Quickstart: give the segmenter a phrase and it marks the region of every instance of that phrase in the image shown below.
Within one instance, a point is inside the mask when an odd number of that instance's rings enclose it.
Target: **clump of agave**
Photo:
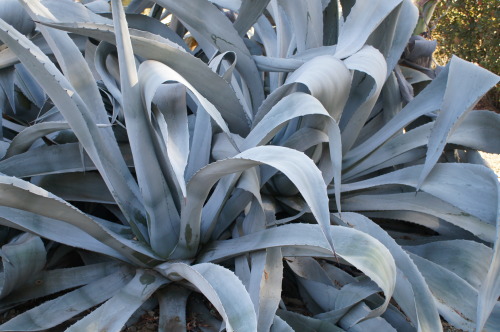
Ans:
[[[410,0],[241,0],[131,1],[125,12],[120,1],[14,0],[1,2],[0,101],[3,107],[0,173],[0,240],[3,269],[0,275],[0,311],[29,302],[27,310],[0,326],[1,331],[35,331],[48,329],[77,317],[66,331],[119,331],[143,312],[159,306],[159,331],[186,331],[186,314],[195,313],[202,331],[442,331],[441,317],[462,330],[496,331],[500,328],[499,183],[494,173],[484,165],[478,151],[500,153],[500,116],[486,111],[470,111],[482,95],[498,82],[498,76],[456,57],[435,76],[403,64],[418,60],[419,39],[413,40],[411,56],[398,64],[418,20],[418,11]],[[190,300],[193,293],[202,293],[219,314]]]

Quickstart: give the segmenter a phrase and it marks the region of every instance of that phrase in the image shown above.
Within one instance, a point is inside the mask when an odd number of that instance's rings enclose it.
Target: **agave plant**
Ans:
[[[72,320],[66,331],[119,331],[143,312],[159,306],[159,331],[186,331],[186,314],[194,312],[204,331],[442,331],[441,317],[462,330],[498,331],[500,324],[499,182],[476,151],[500,153],[499,114],[471,110],[482,95],[498,82],[498,76],[456,57],[435,76],[403,65],[420,57],[417,53],[399,63],[418,20],[418,10],[410,0],[305,1],[133,0],[124,11],[121,1],[22,0],[5,2],[3,15],[22,9],[17,21],[0,20],[0,59],[3,114],[0,171],[0,235],[3,270],[0,276],[0,311],[28,303],[25,311],[0,326],[0,331],[41,331]],[[193,293],[201,293],[219,314],[190,300]]]

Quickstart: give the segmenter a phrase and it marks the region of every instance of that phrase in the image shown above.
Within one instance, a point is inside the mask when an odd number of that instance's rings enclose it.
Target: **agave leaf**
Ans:
[[[330,159],[333,169],[333,174],[329,176],[324,172],[325,183],[330,183],[333,177],[337,186],[341,185],[340,181],[341,177],[341,142],[340,131],[337,124],[328,114],[324,108],[315,98],[303,93],[294,93],[280,100],[263,118],[252,130],[243,143],[240,145],[242,150],[263,144],[267,142],[282,128],[284,123],[296,117],[312,114],[327,116],[326,122],[322,121],[328,133],[330,150]],[[340,208],[340,189],[336,193],[338,210]]]
[[[271,332],[292,332],[294,331],[283,319],[278,316],[275,315],[273,322],[273,324],[270,329]]]
[[[382,211],[386,210],[393,211],[413,211],[428,214],[442,219],[454,225],[464,229],[484,240],[492,243],[495,241],[494,232],[494,226],[467,213],[462,210],[431,195],[424,192],[419,192],[418,194],[412,193],[385,194],[367,195],[358,195],[353,197],[345,198],[342,202],[344,211]]]
[[[4,157],[5,159],[13,156],[27,151],[36,140],[54,132],[71,128],[68,123],[64,121],[59,122],[46,122],[35,124],[26,128],[13,139]]]
[[[0,18],[4,19],[5,21],[23,34],[27,35],[34,30],[35,26],[34,22],[24,10],[21,4],[16,0],[4,0],[0,6]]]
[[[394,294],[394,298],[406,313],[407,312],[409,317],[417,317],[415,324],[419,330],[426,331],[442,331],[441,324],[437,310],[434,304],[434,300],[424,278],[408,255],[383,229],[367,218],[359,214],[343,212],[342,216],[342,220],[360,230],[374,237],[380,241],[388,248],[395,260],[397,267],[403,272],[404,276],[410,283],[413,290],[410,298],[404,299],[404,295],[397,291]],[[416,310],[416,316],[410,313]],[[398,278],[396,283],[400,282],[400,278]],[[402,306],[407,303],[409,306]]]
[[[118,103],[122,106],[123,104],[123,97],[121,92],[113,76],[112,76],[110,68],[109,69],[107,65],[106,60],[111,53],[116,51],[116,47],[114,45],[104,41],[100,42],[96,49],[94,59],[95,66],[96,70],[108,91]]]
[[[55,19],[55,21],[66,22],[78,22],[82,21],[91,22],[97,22],[101,23],[112,24],[112,21],[102,15],[97,14],[85,5],[81,3],[65,0],[42,0],[43,4],[50,12],[54,17],[49,19]],[[108,11],[112,10],[111,9],[108,4]]]
[[[438,160],[443,150],[450,133],[463,118],[464,113],[470,111],[483,95],[500,80],[500,77],[484,69],[467,62],[457,57],[453,57],[450,64],[448,81],[441,108],[429,138],[428,151],[426,158],[425,165],[418,181],[417,190],[421,187],[434,166]],[[466,80],[460,79],[460,77],[470,77]]]
[[[461,123],[450,135],[448,139],[448,144],[455,144],[477,150],[493,153],[500,153],[500,135],[497,129],[500,124],[500,116],[492,112],[484,111],[468,112]],[[380,169],[382,166],[374,167],[377,165],[382,165],[382,163],[411,150],[426,145],[433,123],[428,123],[399,135],[395,136],[389,140],[367,158],[363,160],[355,166],[344,173],[342,177],[346,180],[354,176],[360,176],[364,171],[369,170],[374,171]]]
[[[81,331],[114,331],[119,332],[133,313],[161,286],[168,283],[168,280],[155,273],[138,269],[132,280],[127,283],[122,283],[109,300],[91,313],[68,328],[66,331],[70,332]]]
[[[290,224],[250,234],[234,239],[214,242],[206,248],[199,258],[200,262],[213,261],[218,261],[244,253],[271,247],[282,247],[283,256],[300,256],[304,255],[333,256],[329,248],[329,244],[322,235],[321,230],[313,225],[299,224]],[[368,276],[384,291],[386,298],[386,305],[393,292],[396,279],[396,270],[393,258],[389,252],[382,244],[365,233],[346,227],[331,227],[337,255],[349,262]],[[280,236],[276,234],[287,234],[287,237]]]
[[[9,227],[32,233],[36,235],[74,247],[101,253],[127,262],[131,261],[118,252],[105,245],[78,228],[72,225],[59,220],[41,216],[38,214],[2,206],[0,209],[0,224]]]
[[[42,270],[46,262],[46,251],[42,240],[37,236],[29,234],[23,234],[11,242],[2,246],[0,252],[2,259],[3,271],[3,275],[0,293],[0,298],[4,298],[15,289],[22,285],[34,274]]]
[[[15,88],[14,84],[15,76],[16,72],[15,72],[14,68],[6,68],[0,71],[0,86],[3,91],[4,92],[8,102],[14,113],[16,113],[15,98]]]
[[[117,48],[120,67],[120,82],[124,103],[123,108],[127,126],[127,132],[130,142],[139,185],[144,201],[147,216],[149,236],[152,249],[161,256],[167,257],[176,244],[178,230],[179,216],[162,170],[160,162],[155,150],[158,145],[151,123],[142,105],[141,90],[133,52],[125,16],[121,2],[112,1],[113,19],[115,27]]]
[[[143,240],[145,235],[141,225],[146,219],[143,212],[141,200],[137,186],[121,157],[115,139],[105,139],[111,136],[101,134],[95,123],[94,117],[63,75],[59,72],[55,66],[39,49],[23,36],[0,20],[0,38],[14,50],[22,62],[26,63],[32,75],[43,85],[45,90],[55,104],[66,119],[100,171],[119,205],[131,223],[135,227],[134,232]]]
[[[150,60],[152,61],[146,61],[141,64],[139,68],[139,78],[143,97],[146,103],[150,100],[152,100],[152,96],[160,84],[169,81],[175,81],[183,84],[195,95],[202,106],[210,115],[221,129],[229,136],[230,131],[221,115],[215,106],[201,94],[187,81],[177,72],[165,65],[159,62]]]
[[[496,221],[498,206],[498,185],[495,174],[489,169],[483,166],[470,164],[466,164],[445,163],[436,165],[433,171],[429,176],[429,183],[424,183],[421,189],[430,194],[461,209],[467,213],[471,214],[490,224],[495,225]],[[341,190],[351,191],[389,184],[400,184],[417,187],[419,174],[424,166],[420,165],[405,168],[400,170],[367,180],[343,185]]]
[[[267,164],[281,171],[295,184],[308,204],[331,248],[333,251],[333,244],[330,233],[327,205],[326,187],[319,171],[312,161],[302,153],[286,148],[274,146],[262,146],[247,150],[230,159],[218,161],[209,165],[194,175],[187,187],[188,197],[193,194],[192,198],[187,200],[181,215],[181,230],[179,244],[176,250],[180,256],[184,256],[196,251],[201,237],[200,233],[201,213],[202,206],[212,186],[224,175],[228,175],[237,172],[262,164]]]
[[[177,332],[186,331],[186,309],[188,297],[191,293],[188,289],[172,284],[158,291],[158,300],[160,309],[159,324],[159,331],[170,331]]]
[[[398,132],[414,120],[423,115],[439,109],[446,89],[446,85],[449,71],[447,65],[433,81],[397,114],[381,128],[378,132],[361,144],[352,149],[344,155],[344,160],[343,167],[346,168],[350,167],[370,153],[374,151],[388,139]]]
[[[350,325],[352,321],[358,321],[357,315],[362,317],[371,310],[366,304],[361,303],[349,313],[355,318],[339,323],[344,329],[348,328],[348,331],[356,332],[373,331],[380,331],[397,332],[386,320],[381,317],[377,317],[362,321],[354,325]]]
[[[400,4],[402,0],[392,0],[386,1],[378,0],[374,1],[364,0],[358,0],[351,9],[347,17],[345,22],[342,26],[339,35],[335,57],[340,59],[345,58],[355,53],[362,48],[370,35],[375,29],[390,13],[395,8]],[[358,24],[363,21],[362,25]]]
[[[405,246],[405,249],[419,256],[435,263],[451,271],[467,282],[476,289],[480,288],[488,271],[492,256],[492,249],[483,244],[474,241],[464,240],[450,240],[448,241],[438,241],[415,246]]]
[[[31,179],[31,183],[36,185],[67,201],[72,201],[95,202],[106,204],[115,204],[114,200],[101,176],[95,172],[87,172],[85,173],[70,173],[54,175],[47,175]]]
[[[94,116],[98,123],[108,124],[109,123],[105,109],[93,76],[86,62],[79,49],[67,34],[68,33],[58,30],[50,29],[40,24],[38,28],[42,33],[54,53],[55,57],[65,76],[73,87],[76,92],[84,101],[87,107],[92,110]],[[39,1],[30,1],[22,0],[21,2],[33,19],[37,21],[52,20],[56,19],[50,11]],[[108,138],[113,137],[110,129],[104,135]],[[68,2],[64,1],[56,8],[59,8]],[[69,13],[74,13],[74,10],[70,10]]]
[[[310,91],[310,93],[320,101],[331,116],[338,121],[347,100],[351,83],[351,75],[348,69],[343,62],[331,56],[318,56],[307,62],[291,74],[287,79],[287,83],[298,82],[305,84]]]
[[[257,328],[258,331],[268,331],[273,323],[275,313],[278,308],[279,303],[281,299],[281,286],[283,275],[283,259],[280,248],[272,248],[264,251],[255,253],[251,257],[252,265],[249,288],[249,293],[253,301],[258,323]]]
[[[189,179],[200,169],[209,163],[212,140],[212,126],[209,115],[202,106],[198,106],[194,129],[194,133],[190,136],[192,139],[190,146],[190,152],[187,165],[185,172],[185,180]]]
[[[179,84],[170,84],[166,85],[162,85],[160,90],[154,101],[157,106],[157,112],[154,113],[167,148],[167,154],[184,198],[185,196],[185,169],[188,161],[189,151],[189,137],[188,122],[186,100],[186,91],[185,87]],[[146,106],[150,105],[149,101],[146,101]]]
[[[271,72],[292,72],[301,66],[306,62],[300,59],[286,58],[278,58],[258,55],[254,55],[253,58],[255,61],[257,66],[260,71]]]
[[[123,269],[122,270],[103,277],[91,282],[87,285],[46,302],[15,317],[1,326],[0,327],[1,331],[39,331],[51,328],[106,300],[118,292],[121,288],[125,286],[131,277],[130,273]]]
[[[496,236],[493,251],[493,255],[488,272],[479,291],[476,316],[476,331],[480,331],[486,323],[488,317],[497,304],[498,298],[500,295],[500,283],[499,279],[500,271],[500,228],[498,222],[500,219],[500,186],[497,181],[497,215]]]
[[[410,256],[424,276],[431,290],[438,301],[456,311],[461,316],[465,318],[466,326],[456,326],[467,330],[473,330],[475,320],[478,293],[471,285],[454,273],[439,265],[414,254],[410,254]],[[446,319],[449,319],[445,311],[440,310],[440,314]],[[459,292],[455,291],[459,288]]]
[[[397,14],[397,20],[395,23],[391,22],[390,23],[394,24],[394,28],[393,37],[387,41],[391,45],[387,45],[386,49],[382,51],[386,59],[387,65],[387,77],[393,71],[401,57],[401,55],[408,43],[408,41],[413,34],[412,30],[415,26],[417,22],[419,13],[418,10],[411,0],[403,0],[398,11],[393,11],[392,15]],[[383,31],[389,27],[381,26],[378,30]],[[389,39],[385,36],[382,36],[383,39]]]
[[[96,170],[95,165],[85,152],[81,150],[81,145],[78,143],[67,143],[67,144],[44,146],[32,149],[26,152],[9,158],[4,160],[0,161],[0,172],[13,176],[20,177],[27,177],[48,174],[54,174],[72,172],[82,172]],[[129,165],[133,167],[129,147],[127,146],[122,146],[123,155],[125,156]]]
[[[11,177],[3,176],[0,179],[0,186],[7,195],[0,197],[0,205],[30,212],[46,217],[60,220],[77,227],[101,242],[121,253],[131,261],[141,265],[147,264],[157,257],[147,249],[136,242],[125,239],[111,232],[104,227],[97,223],[82,212],[61,199],[34,185],[19,179]],[[25,205],[24,202],[29,200],[31,205]]]
[[[344,63],[350,70],[366,73],[372,80],[364,80],[354,89],[356,98],[350,98],[342,115],[342,118],[340,123],[341,127],[345,116],[348,116],[348,122],[343,129],[342,140],[342,150],[344,154],[353,146],[361,130],[368,119],[375,103],[377,100],[384,84],[387,69],[387,65],[383,56],[378,50],[370,46],[366,46],[345,60]]]
[[[253,26],[264,11],[270,0],[260,0],[256,1],[250,0],[246,0],[242,2],[241,6],[238,11],[238,16],[236,20],[233,25],[235,30],[239,33],[240,36],[244,36],[251,27]]]
[[[306,1],[279,1],[279,3],[281,8],[283,8],[292,27],[298,53],[310,48],[314,48],[322,46],[323,38],[323,25],[322,6],[320,0]]]
[[[183,39],[168,26],[157,19],[141,14],[126,14],[127,23],[130,29],[140,30],[148,32],[153,35],[157,35],[174,43],[183,48],[186,52],[190,52],[190,50]],[[97,20],[74,20],[66,20],[63,22],[100,22]],[[106,13],[107,14],[100,14],[106,17],[111,17],[111,15]],[[101,22],[104,23],[110,23],[108,22]]]
[[[500,153],[500,134],[498,130],[500,123],[500,115],[489,111],[475,111],[464,114],[464,119],[460,124],[451,134],[448,140],[449,143],[460,145],[476,150],[492,153]]]
[[[165,64],[177,72],[198,90],[203,96],[207,96],[210,100],[219,110],[233,132],[244,135],[249,131],[249,122],[242,107],[235,94],[226,81],[211,70],[200,60],[182,50],[175,44],[165,39],[146,32],[130,29],[131,39],[134,49],[135,54],[147,59],[159,61]],[[83,23],[52,23],[44,22],[45,25],[84,35],[93,38],[106,41],[113,44],[116,43],[114,27],[105,24]]]
[[[68,289],[84,285],[105,277],[119,270],[123,265],[117,262],[105,262],[78,267],[53,270],[31,274],[29,280],[24,284],[22,288],[15,290],[6,297],[2,299],[2,303],[0,310],[4,310],[19,303],[31,300],[59,292]]]
[[[341,328],[325,321],[320,320],[298,314],[290,311],[278,310],[277,314],[279,318],[285,321],[294,331],[315,332],[341,332],[346,331]]]
[[[207,263],[197,264],[192,266],[182,263],[165,263],[154,268],[166,277],[174,280],[185,279],[199,289],[208,299],[217,310],[224,320],[227,331],[257,331],[257,321],[255,312],[250,298],[245,288],[239,279],[230,271],[218,265]]]
[[[253,60],[246,46],[229,20],[214,6],[207,1],[197,0],[193,0],[185,1],[181,4],[175,1],[169,0],[154,0],[160,5],[168,9],[186,25],[201,35],[213,45],[221,52],[231,51],[235,52],[237,59],[236,67],[249,87],[253,107],[254,111],[258,108],[264,99],[263,89],[259,73]]]
[[[285,97],[294,93],[295,92],[299,92],[310,93],[309,88],[305,85],[301,83],[289,83],[281,86],[272,92],[264,101],[255,115],[252,124],[253,129],[271,109],[280,101]]]

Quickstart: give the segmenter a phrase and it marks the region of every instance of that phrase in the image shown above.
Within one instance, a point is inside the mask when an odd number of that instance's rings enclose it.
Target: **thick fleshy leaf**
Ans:
[[[175,174],[178,185],[182,193],[185,198],[186,185],[185,178],[185,169],[187,165],[189,154],[189,138],[188,121],[186,101],[186,91],[185,87],[179,84],[162,85],[153,101],[157,106],[157,110],[154,114],[167,149],[167,155],[170,163]],[[145,106],[149,108],[148,100]]]
[[[44,136],[57,131],[68,129],[71,128],[67,122],[42,122],[28,127],[16,136],[12,141],[6,154],[3,158],[8,158],[14,155],[22,153],[27,151],[36,140]]]
[[[404,311],[408,312],[408,317],[418,317],[415,323],[420,331],[441,331],[441,324],[437,310],[434,304],[434,300],[427,284],[417,267],[403,249],[379,226],[364,216],[357,214],[344,212],[342,215],[342,220],[360,230],[369,234],[379,240],[388,248],[395,260],[397,267],[403,272],[404,276],[399,276],[395,283],[401,283],[400,278],[404,278],[408,280],[414,291],[409,294],[410,298],[405,298],[406,293],[398,291],[398,285],[394,294],[394,298]],[[416,311],[414,316],[411,312]]]
[[[319,256],[332,258],[333,254],[329,248],[329,244],[324,238],[320,229],[313,225],[299,224],[290,224],[254,233],[230,240],[218,241],[208,246],[200,256],[199,261],[217,261],[236,256],[247,252],[274,247],[282,247],[283,256]],[[389,299],[392,295],[396,280],[396,269],[394,260],[385,246],[365,233],[346,227],[331,227],[337,255],[344,259],[362,271],[382,288],[386,297],[386,302],[384,306],[388,304]],[[277,234],[287,234],[286,238]]]
[[[46,251],[43,243],[39,237],[29,234],[23,234],[11,242],[1,247],[0,256],[2,257],[3,273],[0,291],[0,298],[4,298],[10,293],[17,288],[21,286],[33,275],[41,271],[46,263]]]
[[[102,243],[78,228],[77,227],[59,220],[42,216],[38,213],[33,213],[3,206],[0,209],[0,225],[9,227],[31,233],[47,239],[51,240],[74,247],[96,252],[125,261],[130,261],[126,257]]]
[[[264,99],[264,95],[260,76],[255,64],[245,44],[231,23],[217,8],[207,1],[201,0],[191,0],[180,3],[172,0],[154,0],[160,5],[168,9],[186,25],[207,40],[221,52],[231,51],[236,53],[237,59],[236,67],[248,85],[250,91],[252,102],[252,109],[256,110],[260,105]]]
[[[230,159],[218,161],[207,166],[194,175],[188,184],[187,190],[188,194],[186,204],[182,210],[180,240],[173,256],[188,257],[197,250],[201,238],[200,229],[202,206],[211,188],[222,176],[240,172],[246,169],[263,164],[271,166],[281,171],[295,184],[308,204],[332,250],[334,250],[329,227],[329,217],[327,205],[326,187],[319,171],[313,162],[302,153],[286,148],[274,146],[262,146],[247,150]]]
[[[156,267],[155,269],[171,280],[180,280],[185,279],[199,289],[208,299],[217,310],[224,320],[227,331],[257,331],[257,320],[253,305],[245,288],[239,279],[230,271],[218,265],[207,263],[197,264],[192,266],[182,263],[166,263]]]
[[[28,177],[49,174],[56,174],[72,172],[82,172],[96,170],[96,167],[88,155],[81,147],[80,143],[69,143],[65,144],[45,146],[34,148],[26,152],[16,155],[4,160],[0,161],[0,172],[10,176],[23,177]],[[129,166],[133,166],[129,149],[128,147],[122,145],[122,153],[126,158]]]
[[[476,321],[476,331],[480,331],[487,321],[488,317],[497,304],[498,298],[500,294],[500,227],[499,223],[500,219],[500,186],[498,182],[496,182],[498,190],[497,193],[497,211],[496,236],[493,251],[493,255],[488,272],[479,291],[477,306]]]
[[[158,142],[147,114],[142,106],[141,91],[132,46],[122,5],[120,1],[112,1],[113,18],[115,29],[120,71],[120,84],[123,97],[123,109],[127,126],[127,132],[131,146],[137,176],[146,211],[150,243],[153,250],[161,256],[167,257],[175,246],[178,232],[179,215],[175,205],[161,166],[161,161],[157,156]]]
[[[387,140],[395,134],[401,131],[406,126],[416,119],[431,112],[439,109],[442,102],[445,91],[448,78],[449,67],[447,65],[433,81],[397,114],[372,136],[361,144],[352,149],[344,155],[343,167],[348,168],[374,151]]]
[[[37,81],[43,85],[45,90],[59,110],[63,114],[70,125],[101,173],[118,203],[132,224],[136,225],[135,233],[142,238],[147,235],[141,228],[146,219],[142,208],[142,204],[137,185],[126,167],[115,140],[111,139],[105,140],[108,136],[102,135],[97,127],[94,117],[81,98],[66,79],[49,59],[32,43],[23,36],[0,20],[0,39],[7,43],[20,59],[25,64]]]
[[[39,298],[60,292],[69,289],[88,284],[95,281],[103,278],[116,272],[124,266],[120,263],[116,262],[106,262],[102,263],[90,264],[85,266],[45,271],[38,273],[31,274],[29,280],[20,288],[14,291],[6,297],[2,299],[2,303],[0,310],[4,310],[19,303]]]
[[[97,121],[104,124],[109,123],[105,109],[92,73],[78,47],[65,32],[48,28],[42,25],[38,26],[38,28],[46,39],[53,52],[62,71],[76,92],[82,99],[90,110]],[[34,20],[39,21],[52,20],[56,19],[52,13],[39,1],[30,1],[22,0],[20,1]],[[112,133],[109,129],[104,135],[108,138],[112,137]],[[79,6],[85,8],[80,4],[75,4],[75,8]],[[62,6],[63,6],[69,2],[63,1]],[[74,10],[70,10],[69,13],[74,13]],[[60,10],[60,7],[55,7]]]
[[[208,68],[208,66],[200,60],[181,49],[177,45],[162,38],[146,32],[130,29],[130,36],[134,49],[134,53],[144,58],[161,62],[165,64],[177,72],[204,96],[210,100],[221,113],[231,130],[231,131],[245,136],[249,130],[249,121],[246,116],[244,111],[234,92],[225,80]],[[103,24],[83,23],[50,23],[44,22],[45,25],[80,34],[93,38],[115,44],[115,32],[113,26]]]
[[[17,316],[6,323],[0,326],[1,331],[37,331],[49,329],[69,319],[74,316],[99,304],[113,296],[123,288],[131,278],[130,272],[123,270],[92,282],[87,285],[42,304]]]
[[[260,0],[256,1],[252,0],[244,0],[241,5],[238,11],[238,16],[236,20],[233,25],[235,30],[242,36],[246,34],[247,32],[257,20],[259,16],[263,13],[270,0]]]
[[[476,322],[476,311],[480,312],[480,308],[477,308],[477,303],[478,293],[476,289],[456,274],[449,270],[435,263],[414,254],[410,254],[410,256],[426,279],[432,292],[440,304],[438,307],[442,316],[446,319],[450,321],[459,328],[466,330],[473,330]],[[463,318],[459,321],[454,319],[452,314],[451,317],[449,311],[453,311]],[[495,331],[500,326],[489,326],[485,331]],[[483,315],[487,318],[489,314],[487,312]]]
[[[500,153],[500,133],[497,129],[500,125],[500,115],[487,111],[474,111],[466,114],[463,120],[460,124],[449,137],[447,143],[451,144],[455,144],[469,148],[492,153]],[[352,177],[359,176],[366,172],[372,172],[381,169],[385,162],[412,150],[426,145],[432,128],[433,123],[428,123],[399,135],[395,136],[389,140],[367,158],[363,160],[354,167],[344,172],[343,178],[347,180]]]
[[[314,57],[291,74],[287,79],[287,83],[296,82],[302,83],[307,86],[311,94],[318,99],[333,118],[338,121],[347,100],[351,83],[351,74],[343,62],[332,56],[324,56]]]
[[[252,255],[252,268],[251,272],[249,292],[252,297],[258,318],[257,331],[268,331],[273,323],[275,313],[278,308],[279,303],[281,299],[281,286],[283,275],[283,259],[280,248],[272,248]]]
[[[89,331],[98,331],[119,332],[133,313],[161,286],[169,282],[165,278],[157,274],[143,270],[137,270],[133,279],[126,284],[122,284],[118,291],[105,303],[88,315],[76,323],[69,327],[66,331],[70,332]]]
[[[377,100],[384,84],[387,69],[387,65],[381,53],[371,46],[366,46],[345,60],[344,64],[351,70],[363,73],[369,76],[372,80],[364,80],[355,87],[352,88],[355,95],[349,99],[343,112],[340,124],[343,128],[342,139],[343,144],[342,147],[344,153],[352,147],[358,137],[358,135],[368,119]],[[348,120],[344,128],[343,123],[346,116]]]
[[[14,27],[19,31],[24,34],[28,34],[34,30],[35,26],[33,21],[25,11],[21,5],[18,0],[4,0],[0,5],[0,18],[4,19],[6,22]]]
[[[400,4],[402,0],[358,0],[351,9],[349,14],[346,19],[345,23],[342,25],[338,40],[337,48],[334,56],[341,59],[351,55],[361,49],[370,35],[383,20],[396,6]],[[359,24],[359,22],[363,22],[363,24]]]
[[[36,185],[67,201],[93,202],[107,204],[116,204],[101,176],[95,172],[87,172],[83,173],[70,173],[54,175],[47,175],[40,177],[31,178],[31,183]]]
[[[500,77],[480,67],[462,60],[457,57],[453,57],[449,65],[450,68],[446,90],[441,107],[429,138],[428,149],[425,164],[418,181],[417,190],[421,187],[434,166],[438,160],[443,150],[450,133],[462,118],[464,113],[470,111],[483,95],[500,80]],[[460,79],[463,77],[468,77],[468,79]]]
[[[495,225],[497,221],[498,201],[498,185],[495,174],[487,168],[479,165],[467,164],[444,163],[435,165],[433,172],[428,176],[429,182],[422,185],[421,190],[432,195],[461,209],[467,213],[471,214],[492,225]],[[400,170],[367,180],[343,185],[342,190],[351,191],[390,184],[401,184],[414,187],[418,186],[419,176],[424,166],[420,165],[405,168]]]
[[[342,203],[344,211],[400,211],[406,211],[419,212],[441,218],[446,221],[466,230],[484,240],[492,243],[495,242],[495,226],[472,215],[450,204],[424,192],[420,192],[416,195],[410,191],[409,193],[401,193],[393,194],[379,193],[375,195],[363,195],[361,194],[344,199]]]
[[[305,316],[289,311],[279,310],[277,313],[278,317],[284,320],[294,331],[315,332],[342,332],[346,330],[325,321],[320,320]]]
[[[155,261],[155,255],[151,253],[137,242],[131,241],[113,233],[87,216],[82,212],[66,202],[37,186],[13,177],[2,176],[0,179],[0,191],[6,194],[0,196],[0,205],[38,214],[42,216],[63,221],[80,229],[96,239],[119,252],[132,261],[140,265],[144,265]],[[24,204],[25,201],[30,201],[29,205]]]
[[[188,297],[191,293],[191,291],[185,288],[172,284],[160,290],[157,295],[160,309],[159,326],[159,331],[167,331],[180,332],[186,330],[186,309]]]

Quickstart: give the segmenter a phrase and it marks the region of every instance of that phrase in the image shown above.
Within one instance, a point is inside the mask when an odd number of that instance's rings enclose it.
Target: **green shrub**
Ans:
[[[500,7],[497,0],[448,0],[439,2],[434,13],[434,19],[430,22],[431,36],[439,43],[435,57],[440,64],[446,64],[453,54],[466,60],[477,64],[495,73],[500,73]],[[500,86],[491,91],[488,96],[498,112],[500,108]]]
[[[496,75],[456,57],[433,78],[410,66],[419,60],[420,39],[416,38],[404,61],[398,64],[417,23],[418,11],[410,0],[309,1],[233,1],[179,0],[131,1],[125,14],[120,0],[111,0],[112,14],[106,1],[21,0],[25,12],[13,26],[0,19],[0,38],[5,44],[0,54],[0,102],[3,107],[0,173],[0,244],[3,270],[0,275],[0,312],[28,303],[35,306],[0,325],[0,331],[39,331],[70,321],[68,331],[118,331],[145,312],[159,306],[159,331],[186,331],[186,316],[194,314],[201,330],[218,331],[442,331],[441,317],[463,330],[499,331],[500,243],[499,219],[500,185],[494,173],[483,164],[477,150],[500,153],[500,116],[491,112],[470,112],[480,97],[500,79]],[[20,33],[15,27],[35,21],[38,29]],[[202,293],[211,306],[193,302],[191,293]],[[18,2],[9,2],[4,13],[19,9]],[[186,37],[196,40],[194,51],[184,43]]]

